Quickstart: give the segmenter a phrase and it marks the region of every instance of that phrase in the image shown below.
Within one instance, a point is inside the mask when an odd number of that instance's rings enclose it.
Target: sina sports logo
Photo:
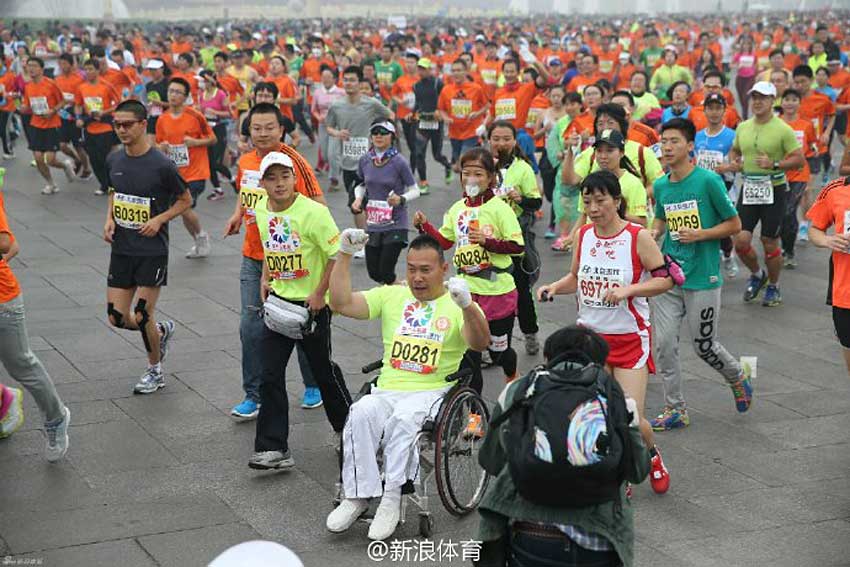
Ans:
[[[288,252],[296,250],[300,247],[300,238],[297,232],[293,231],[287,218],[272,217],[269,221],[269,234],[268,249],[275,251],[283,251]]]
[[[403,320],[406,326],[416,328],[422,328],[427,327],[433,317],[434,311],[432,306],[428,303],[422,303],[418,301],[414,301],[407,304],[403,312]]]

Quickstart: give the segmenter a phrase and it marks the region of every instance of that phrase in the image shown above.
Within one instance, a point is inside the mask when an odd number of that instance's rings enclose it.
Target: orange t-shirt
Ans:
[[[630,90],[630,83],[632,75],[636,70],[636,66],[632,64],[628,64],[624,65],[620,65],[618,73],[616,90]]]
[[[198,82],[194,74],[195,73],[183,73],[178,71],[174,71],[169,78],[169,81],[175,78],[181,78],[185,80],[189,83],[190,87],[190,93],[193,102],[198,101]]]
[[[279,77],[274,77],[268,76],[263,81],[272,82],[278,87],[278,97],[282,99],[296,98],[298,96],[297,87],[293,79],[285,74]],[[282,114],[292,120],[294,120],[294,115],[292,105],[288,104],[280,104],[279,108]]]
[[[4,260],[0,259],[0,303],[6,303],[20,295],[20,287],[18,281],[8,263]],[[0,233],[7,233],[14,243],[15,238],[10,229],[5,211],[4,198],[0,193]]]
[[[0,106],[0,110],[9,112],[13,112],[16,108],[15,99],[8,95],[16,91],[16,76],[11,72],[7,71],[4,75],[0,76],[0,85],[2,85],[6,94],[5,99],[6,101],[4,105]]]
[[[837,72],[830,76],[829,81],[830,86],[842,92],[847,89],[850,85],[850,72],[846,71],[842,66]]]
[[[260,261],[264,259],[264,254],[255,217],[252,210],[246,208],[247,199],[242,199],[241,194],[243,177],[250,172],[258,185],[259,179],[259,169],[262,159],[257,150],[253,150],[241,156],[238,162],[236,184],[240,189],[240,197],[243,208],[243,216],[246,232],[242,249],[243,256]],[[285,144],[281,144],[279,151],[287,154],[292,160],[295,167],[296,182],[295,191],[311,199],[322,195],[322,190],[309,163],[295,150]],[[246,185],[245,189],[259,189],[259,186]]]
[[[484,60],[477,65],[477,70],[480,75],[485,87],[486,94],[491,98],[494,96],[497,89],[498,77],[501,72],[502,62],[498,60],[494,61]]]
[[[100,79],[112,86],[118,94],[122,100],[128,98],[132,93],[132,85],[129,78],[123,72],[112,69],[108,69],[100,74]]]
[[[847,234],[850,219],[847,214],[850,209],[850,187],[847,183],[848,177],[840,177],[827,184],[821,191],[816,201],[806,214],[806,218],[811,219],[813,227],[823,231],[834,225],[836,234]],[[850,254],[833,251],[832,256],[833,272],[832,276],[831,295],[828,300],[833,306],[845,309],[850,308]]]
[[[582,95],[585,87],[589,85],[594,84],[604,77],[597,73],[595,73],[589,77],[580,74],[573,77],[567,87],[567,92],[576,92]]]
[[[586,111],[575,117],[564,131],[563,135],[564,141],[574,134],[580,134],[587,132],[591,138],[593,137],[595,117],[596,116],[587,111]],[[590,141],[582,144],[582,149],[584,149],[590,145]]]
[[[172,48],[172,52],[175,56],[183,53],[187,53],[192,51],[192,47],[191,43],[187,42],[173,42],[171,46]]]
[[[543,94],[539,94],[533,99],[530,107],[528,113],[525,126],[526,131],[530,134],[534,133],[536,126],[538,120],[551,105],[549,98]],[[545,136],[535,139],[535,147],[540,148],[545,146]]]
[[[61,91],[62,91],[64,100],[69,104],[75,104],[77,87],[85,81],[77,72],[73,72],[69,75],[60,74],[54,78],[54,81]]]
[[[701,130],[708,127],[708,121],[704,111],[704,107],[700,106],[691,109],[689,118],[693,123],[697,131]],[[734,107],[728,106],[725,111],[723,119],[724,125],[732,129],[736,129],[740,121],[740,117]]]
[[[799,111],[799,117],[803,119],[808,120],[813,124],[816,135],[819,139],[824,130],[824,127],[829,118],[835,114],[836,110],[834,105],[829,97],[821,93],[814,91],[810,91],[801,101]],[[820,154],[826,153],[827,149],[826,145],[818,143]]]
[[[619,61],[619,51],[611,51],[602,53],[601,51],[598,55],[599,63],[599,71],[602,76],[610,81],[613,80],[613,75],[616,67]]]
[[[449,115],[452,121],[449,125],[449,139],[461,140],[474,138],[476,129],[481,125],[484,119],[484,113],[471,120],[466,117],[471,113],[478,111],[485,107],[488,101],[483,89],[478,83],[466,82],[460,86],[452,82],[445,85],[440,94],[437,108]]]
[[[700,89],[693,92],[688,99],[688,103],[693,107],[700,107],[703,105],[706,95],[705,89]],[[722,88],[722,93],[727,103],[727,107],[734,107],[736,102],[734,96],[730,90],[726,88]]]
[[[532,101],[542,91],[533,83],[515,83],[511,85],[507,84],[496,90],[493,101],[493,105],[490,110],[490,114],[496,119],[509,120],[518,130],[525,127],[528,114]]]
[[[817,145],[817,138],[813,127],[810,121],[799,118],[793,121],[784,120],[793,129],[798,141],[802,147],[805,157],[809,158],[815,156]],[[803,167],[795,170],[790,170],[786,171],[786,177],[789,182],[808,182],[810,179],[810,169],[807,161],[805,161]]]
[[[175,163],[181,176],[187,182],[206,180],[210,174],[207,146],[196,146],[187,148],[184,140],[186,136],[197,139],[208,138],[214,135],[205,117],[200,112],[189,107],[184,107],[180,115],[176,117],[171,110],[165,111],[158,119],[156,125],[156,140],[157,144],[165,142],[171,145],[171,151],[169,156]]]
[[[94,85],[86,81],[80,84],[77,88],[75,103],[77,105],[83,107],[85,115],[95,111],[100,112],[113,109],[120,102],[120,98],[113,87],[104,81],[98,80]],[[113,127],[110,124],[99,121],[92,121],[86,127],[86,131],[92,134],[101,134],[111,132]]]
[[[33,113],[30,124],[33,127],[42,129],[57,128],[61,126],[61,120],[56,112],[48,118],[38,115],[54,108],[63,100],[63,96],[62,92],[53,80],[43,77],[37,82],[31,81],[25,85],[24,94],[24,104],[28,105]]]
[[[393,85],[390,92],[391,96],[401,98],[406,102],[403,104],[398,104],[396,112],[398,118],[403,119],[412,114],[415,101],[415,97],[413,93],[413,87],[419,80],[418,76],[405,74],[400,77]]]

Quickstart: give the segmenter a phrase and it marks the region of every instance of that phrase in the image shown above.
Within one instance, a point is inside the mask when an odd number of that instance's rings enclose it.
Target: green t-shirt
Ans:
[[[519,204],[515,202],[507,196],[508,191],[515,189],[525,198],[537,199],[541,198],[536,177],[532,168],[527,162],[519,158],[516,158],[509,167],[501,170],[502,180],[502,184],[494,190],[494,194],[502,199],[510,205],[516,215],[520,216],[523,211]]]
[[[214,66],[214,58],[215,54],[220,50],[215,47],[205,47],[201,49],[200,48],[199,52],[202,65],[205,69],[213,70]]]
[[[395,61],[391,61],[389,64],[385,63],[381,60],[377,60],[375,64],[376,77],[380,86],[390,88],[403,74],[403,69],[399,63]]]
[[[304,60],[302,56],[298,55],[287,61],[287,65],[289,72],[290,77],[292,77],[297,83],[299,79],[300,75],[300,71],[304,64]]]
[[[780,161],[793,151],[802,148],[793,129],[784,121],[774,115],[769,121],[763,124],[756,123],[754,118],[744,121],[737,127],[733,147],[743,155],[743,172],[745,176],[772,174],[774,185],[780,185],[786,183],[785,172],[769,169],[763,169],[757,166],[755,160],[760,152],[765,152],[771,161]]]
[[[676,232],[681,228],[711,228],[737,215],[736,209],[727,194],[725,185],[719,174],[696,166],[686,178],[678,182],[671,182],[668,174],[654,183],[655,209],[656,218],[667,221],[667,228],[662,246],[662,252],[671,256],[681,265],[687,279],[682,289],[695,290],[705,290],[720,287],[723,282],[720,269],[720,240],[711,240],[685,244],[679,243]]]
[[[489,277],[481,277],[475,274],[487,274],[490,268],[506,270],[513,264],[511,255],[488,252],[481,245],[470,243],[468,236],[470,228],[476,227],[489,237],[501,240],[509,240],[524,246],[523,235],[516,215],[508,204],[498,198],[492,198],[479,207],[468,207],[463,200],[457,201],[444,215],[443,224],[439,231],[445,238],[455,243],[453,262],[460,276],[468,282],[471,292],[478,295],[493,296],[509,293],[516,288],[512,274],[506,271],[494,272],[490,270]]]
[[[268,201],[261,202],[255,209],[256,219],[267,265],[272,279],[271,288],[277,296],[294,301],[303,301],[318,287],[329,259],[333,258],[339,250],[339,231],[327,207],[299,194],[291,206],[283,212],[268,211]]]
[[[621,193],[626,202],[626,215],[634,217],[647,217],[647,196],[646,189],[638,178],[627,171],[623,171],[623,173],[619,178]],[[584,213],[583,199],[579,198],[578,207],[579,213]]]
[[[624,153],[641,176],[646,178],[647,182],[653,182],[664,175],[662,166],[652,149],[643,146],[639,143],[632,140],[626,140]],[[574,172],[583,179],[592,172],[598,171],[600,168],[594,157],[596,151],[592,147],[585,150],[574,159]]]
[[[446,388],[445,377],[457,371],[463,355],[468,347],[463,335],[463,312],[452,300],[447,292],[433,301],[419,302],[406,285],[390,285],[373,288],[363,293],[369,308],[369,319],[381,319],[382,339],[384,348],[383,363],[377,386],[387,390],[418,391]]]
[[[642,51],[639,57],[639,59],[648,73],[651,73],[655,65],[663,55],[663,50],[660,46],[655,48],[647,48]]]

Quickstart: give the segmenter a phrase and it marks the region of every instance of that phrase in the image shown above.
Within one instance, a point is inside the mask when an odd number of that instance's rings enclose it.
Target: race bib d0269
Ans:
[[[753,177],[745,176],[742,191],[742,203],[745,205],[772,205],[774,202],[774,187],[770,176]]]
[[[123,228],[133,230],[138,230],[142,225],[151,219],[151,198],[124,194],[115,192],[113,195],[113,218],[116,224]]]

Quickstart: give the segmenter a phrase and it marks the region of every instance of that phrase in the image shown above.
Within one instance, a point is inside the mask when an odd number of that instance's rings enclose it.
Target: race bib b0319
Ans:
[[[151,198],[124,194],[115,192],[113,195],[113,218],[116,224],[123,228],[133,230],[138,230],[142,225],[151,219]]]

